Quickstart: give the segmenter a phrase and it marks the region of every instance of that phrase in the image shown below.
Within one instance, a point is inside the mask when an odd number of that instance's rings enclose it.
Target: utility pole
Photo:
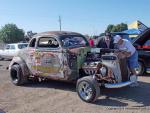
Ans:
[[[59,21],[58,19],[59,23],[59,26],[60,32],[62,28],[60,27],[62,27],[61,23],[62,25],[61,20],[61,16],[59,16]]]

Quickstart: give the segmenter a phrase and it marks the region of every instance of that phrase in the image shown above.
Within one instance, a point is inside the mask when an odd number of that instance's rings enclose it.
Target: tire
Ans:
[[[78,95],[80,98],[81,99],[84,101],[89,103],[92,102],[96,101],[96,100],[100,95],[100,88],[96,80],[91,76],[88,76],[84,77],[80,79],[77,81],[76,90],[78,94]]]
[[[10,74],[12,83],[15,85],[20,86],[26,83],[27,83],[27,76],[23,76],[23,74],[21,68],[18,64],[16,64],[12,66],[10,70]]]
[[[143,75],[145,70],[144,64],[143,63],[139,61],[138,64],[139,64],[139,68],[136,69],[136,72],[138,76]]]

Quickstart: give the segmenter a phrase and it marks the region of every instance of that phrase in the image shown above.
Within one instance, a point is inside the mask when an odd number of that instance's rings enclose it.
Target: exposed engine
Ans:
[[[112,52],[108,51],[96,52],[97,51],[92,52],[87,54],[86,62],[84,63],[83,68],[86,74],[90,75],[94,75],[96,76],[98,80],[110,83],[119,83],[123,81],[128,78],[126,59],[122,59],[122,58],[118,56],[119,55],[115,53],[114,50]],[[100,51],[100,48],[99,50],[96,48],[98,51]]]

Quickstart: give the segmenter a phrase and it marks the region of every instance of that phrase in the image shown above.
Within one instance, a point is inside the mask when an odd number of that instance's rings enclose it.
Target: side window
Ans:
[[[15,50],[15,45],[10,45],[10,49],[13,50]]]
[[[58,48],[59,47],[59,43],[58,42],[55,38],[51,37],[41,37],[38,42],[38,47],[49,48]]]
[[[145,46],[150,46],[150,40],[147,40],[144,45]]]
[[[33,47],[34,49],[36,42],[36,38],[33,38],[30,42],[29,47]]]
[[[6,45],[5,49],[8,50],[10,49],[10,45]]]
[[[27,44],[18,44],[18,48],[21,49],[25,48],[29,45]]]

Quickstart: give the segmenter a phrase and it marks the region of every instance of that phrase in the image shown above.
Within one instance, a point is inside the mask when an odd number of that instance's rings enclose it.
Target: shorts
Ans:
[[[136,50],[135,53],[131,56],[128,58],[128,65],[130,69],[134,69],[139,67],[138,62],[138,52]]]

